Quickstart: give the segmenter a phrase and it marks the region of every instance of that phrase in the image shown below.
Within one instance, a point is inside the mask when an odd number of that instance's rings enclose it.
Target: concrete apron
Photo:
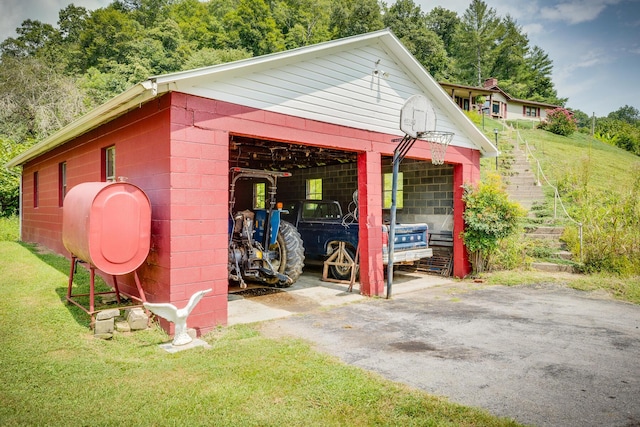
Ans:
[[[304,273],[291,287],[282,289],[272,289],[266,295],[250,296],[243,296],[240,288],[231,287],[228,299],[228,325],[244,324],[282,318],[319,309],[347,304],[365,300],[371,297],[360,296],[359,281],[354,284],[352,292],[348,292],[348,285],[323,281],[321,271],[317,269],[313,269]],[[397,271],[394,275],[391,294],[393,296],[411,292],[421,289],[452,283],[451,278],[420,273]],[[247,289],[256,290],[264,287],[250,285]],[[385,298],[386,296],[386,281],[385,283]]]

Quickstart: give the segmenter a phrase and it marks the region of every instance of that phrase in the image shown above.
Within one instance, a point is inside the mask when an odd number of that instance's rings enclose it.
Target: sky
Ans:
[[[540,46],[553,62],[553,81],[559,97],[568,98],[567,107],[602,117],[626,105],[640,109],[640,0],[483,0],[501,17],[512,15],[528,36],[531,46]],[[15,36],[15,30],[26,19],[38,20],[56,26],[59,11],[71,3],[91,10],[109,5],[112,0],[0,0],[0,40]],[[437,5],[456,12],[461,17],[472,0],[413,0],[426,13]],[[386,0],[386,4],[392,4],[395,0]]]

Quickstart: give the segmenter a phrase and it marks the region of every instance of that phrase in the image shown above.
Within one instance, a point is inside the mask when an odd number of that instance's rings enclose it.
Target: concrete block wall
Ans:
[[[404,207],[397,211],[398,222],[411,223],[427,223],[431,232],[438,232],[442,230],[451,231],[453,227],[453,167],[448,165],[436,166],[429,162],[406,159],[401,163],[400,170],[403,174]],[[310,179],[323,178],[323,198],[330,200],[338,200],[346,212],[352,200],[353,191],[357,188],[357,165],[353,163],[345,164],[312,168],[293,172],[293,176],[279,181],[278,190],[279,198],[300,199],[304,198],[306,194],[306,181]],[[382,174],[392,172],[391,158],[383,158]],[[388,219],[388,210],[384,210],[384,218]]]
[[[411,223],[428,223],[430,232],[453,231],[453,167],[448,165],[435,166],[430,162],[405,159],[401,164],[400,170],[403,174],[404,208],[397,211],[398,222]],[[383,173],[392,173],[391,159],[383,164]]]
[[[352,200],[353,193],[357,188],[358,183],[357,178],[357,163],[347,163],[344,164],[297,170],[292,172],[292,177],[283,179],[279,181],[279,193],[291,199],[304,199],[306,196],[306,183],[308,179],[322,178],[323,194],[323,198],[327,200],[338,200],[345,212]]]

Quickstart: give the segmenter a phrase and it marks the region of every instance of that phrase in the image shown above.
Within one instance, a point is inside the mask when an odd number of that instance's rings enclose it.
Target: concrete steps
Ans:
[[[532,207],[536,205],[543,205],[545,200],[544,192],[526,157],[525,153],[515,144],[510,153],[513,158],[510,164],[503,173],[503,181],[506,185],[506,191],[510,199],[517,202],[528,211],[528,215],[532,220],[538,218]],[[553,257],[564,263],[557,263],[546,261],[533,262],[531,267],[539,271],[554,272],[573,272],[573,267],[565,262],[571,260],[571,253],[567,251],[564,244],[560,238],[564,231],[563,227],[543,225],[528,229],[524,237],[528,239],[542,240],[546,246],[554,251]]]

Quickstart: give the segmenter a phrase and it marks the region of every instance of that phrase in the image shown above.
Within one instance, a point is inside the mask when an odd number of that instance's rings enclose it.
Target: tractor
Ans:
[[[247,281],[260,283],[277,287],[289,287],[300,277],[304,266],[304,247],[300,234],[291,223],[281,220],[282,204],[276,202],[277,178],[292,176],[287,172],[276,172],[235,167],[230,170],[231,176],[229,207],[229,254],[228,267],[230,280],[238,283],[242,289],[247,287]],[[241,179],[266,180],[269,185],[265,209],[244,210],[234,213],[235,201],[236,183]]]

